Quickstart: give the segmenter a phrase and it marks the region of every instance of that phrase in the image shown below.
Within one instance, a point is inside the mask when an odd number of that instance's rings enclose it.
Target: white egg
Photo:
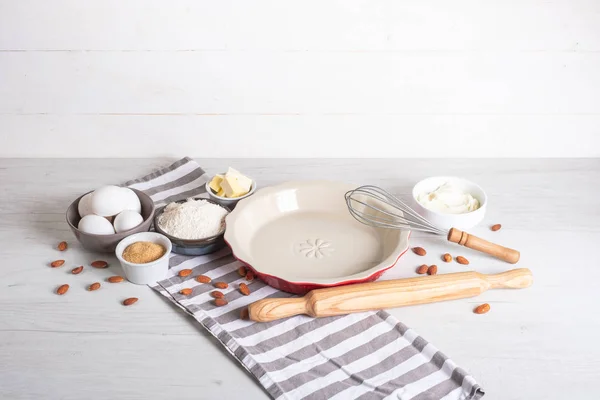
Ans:
[[[100,188],[94,191],[91,200],[91,209],[94,214],[105,217],[113,216],[124,210],[127,204],[127,199],[125,193],[121,187],[109,185]]]
[[[87,215],[93,213],[91,207],[91,200],[93,192],[90,192],[82,197],[79,202],[78,205],[78,211],[81,218],[82,218]]]
[[[125,210],[131,210],[135,211],[139,214],[141,214],[141,204],[139,199],[136,193],[132,190],[128,188],[122,188],[124,195],[126,199],[126,205],[124,209]]]
[[[85,216],[80,220],[78,225],[78,229],[86,233],[92,234],[103,235],[114,234],[115,232],[112,224],[105,218],[94,214],[90,214]]]
[[[114,228],[117,233],[123,232],[134,228],[142,223],[143,219],[141,215],[135,211],[131,210],[124,210],[115,217],[114,222]]]

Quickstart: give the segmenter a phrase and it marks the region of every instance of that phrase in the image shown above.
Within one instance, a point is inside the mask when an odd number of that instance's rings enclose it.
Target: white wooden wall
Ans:
[[[95,157],[195,156],[254,157],[292,156],[305,157],[367,157],[600,156],[600,0],[107,0],[0,0],[0,156]]]

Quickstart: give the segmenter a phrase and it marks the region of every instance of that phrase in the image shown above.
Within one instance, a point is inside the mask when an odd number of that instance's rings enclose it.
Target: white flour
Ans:
[[[158,219],[158,224],[161,229],[172,236],[183,239],[201,239],[217,235],[222,230],[226,216],[229,212],[218,205],[202,200],[198,200],[188,199],[186,202],[180,203],[173,202],[168,204]]]

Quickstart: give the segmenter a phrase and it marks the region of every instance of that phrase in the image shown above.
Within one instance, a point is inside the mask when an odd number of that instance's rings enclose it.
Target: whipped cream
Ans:
[[[477,210],[480,206],[479,201],[470,194],[465,192],[457,186],[449,182],[446,182],[434,190],[428,193],[423,193],[418,195],[417,200],[422,206],[430,210],[447,214],[463,214]]]

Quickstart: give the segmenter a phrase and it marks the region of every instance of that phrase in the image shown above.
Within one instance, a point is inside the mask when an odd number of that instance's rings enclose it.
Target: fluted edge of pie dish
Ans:
[[[365,271],[344,277],[315,279],[308,281],[297,281],[261,272],[260,267],[254,263],[251,256],[240,249],[235,240],[232,233],[235,228],[237,218],[251,202],[284,189],[288,189],[303,185],[333,183],[328,181],[316,180],[312,181],[293,181],[259,189],[250,197],[241,200],[236,207],[226,218],[226,228],[224,236],[225,243],[230,247],[233,257],[242,263],[258,277],[270,286],[290,293],[303,294],[314,289],[375,281],[386,271],[395,266],[400,258],[406,253],[409,248],[410,231],[401,231],[400,240],[391,255],[385,259],[393,258],[393,262],[385,261]],[[340,182],[332,182],[338,185]]]

